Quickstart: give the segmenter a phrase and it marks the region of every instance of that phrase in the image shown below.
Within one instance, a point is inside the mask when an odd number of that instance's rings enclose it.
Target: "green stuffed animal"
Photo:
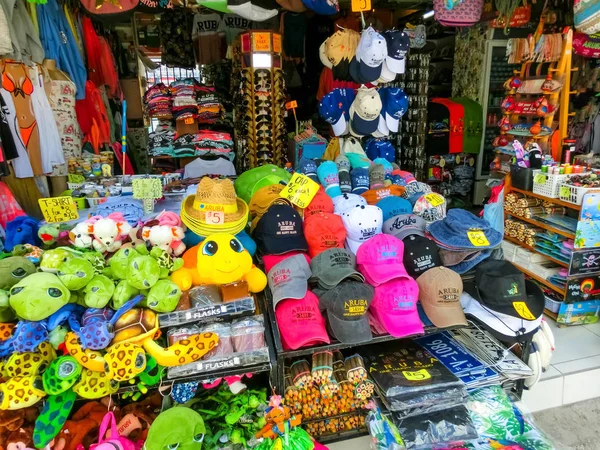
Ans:
[[[159,279],[161,274],[161,270],[155,258],[148,256],[137,256],[130,261],[127,272],[127,280],[130,285],[138,289],[149,289],[153,287]]]
[[[135,257],[140,255],[134,248],[129,247],[119,249],[110,259],[109,266],[105,272],[105,274],[115,280],[122,280],[127,278],[128,268],[129,264]]]
[[[47,251],[43,253],[40,263],[40,268],[43,272],[54,273],[58,273],[58,266],[62,263],[66,262],[72,258],[81,255],[81,253],[65,247],[58,247],[58,248]]]
[[[206,430],[202,417],[195,411],[189,408],[183,407],[174,407],[159,414],[150,427],[144,446],[144,450],[162,450],[166,449],[189,450],[201,450],[202,444]]]
[[[145,306],[157,312],[162,313],[174,311],[178,303],[182,293],[179,287],[171,281],[167,279],[160,279],[149,291],[148,295],[143,301]]]
[[[94,269],[95,275],[101,275],[106,267],[106,263],[104,257],[100,252],[93,251],[84,252],[81,257],[85,259],[91,263]]]
[[[70,301],[71,294],[67,287],[63,284],[57,276],[51,273],[39,272],[30,275],[12,287],[10,291],[10,305],[20,319],[35,321],[39,321],[48,317]]]
[[[94,276],[94,269],[91,263],[87,259],[76,257],[67,260],[66,262],[62,262],[57,268],[58,272],[57,273],[58,277],[61,281],[69,290],[76,291],[82,289],[91,281]]]
[[[0,289],[8,290],[27,276],[36,272],[36,267],[30,260],[22,256],[12,256],[0,260]]]
[[[140,291],[132,286],[125,280],[121,280],[117,285],[113,294],[112,299],[112,303],[111,305],[113,309],[117,310],[123,306],[126,302],[134,297],[140,293]]]
[[[95,275],[83,290],[84,294],[84,301],[86,307],[93,308],[104,308],[112,298],[115,290],[115,286],[113,281],[104,275]]]
[[[9,301],[9,292],[5,290],[0,290],[0,323],[9,322],[14,321],[15,317],[14,311],[11,309]]]

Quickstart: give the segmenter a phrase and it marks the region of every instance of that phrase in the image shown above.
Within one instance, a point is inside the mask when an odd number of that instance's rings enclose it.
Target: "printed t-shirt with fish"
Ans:
[[[194,16],[192,32],[192,38],[194,42],[194,46],[196,61],[199,65],[208,64],[212,64],[220,61],[224,56],[224,47],[223,43],[224,31],[224,23],[220,15],[215,13],[205,14],[196,13]]]

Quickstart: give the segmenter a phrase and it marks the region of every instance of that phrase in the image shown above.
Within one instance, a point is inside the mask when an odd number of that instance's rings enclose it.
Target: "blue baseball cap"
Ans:
[[[408,98],[402,89],[398,88],[387,87],[380,90],[385,92],[381,94],[382,102],[382,108],[381,113],[385,120],[388,129],[392,132],[398,132],[400,118],[405,114],[408,108]]]
[[[349,118],[349,110],[351,105],[354,100],[354,91],[351,89],[342,89],[338,88],[325,95],[319,105],[319,113],[331,126],[335,135],[340,136],[346,133],[347,127],[347,121]]]
[[[369,172],[368,168],[355,168],[350,173],[351,177],[352,187],[352,193],[360,195],[370,189],[370,183]]]
[[[306,8],[310,9],[320,15],[331,15],[335,14],[339,12],[339,4],[337,0],[302,0],[302,2]]]
[[[319,165],[317,171],[318,177],[321,184],[325,189],[325,191],[332,199],[343,194],[340,187],[339,174],[338,169],[336,165],[333,161],[326,161]]]
[[[378,158],[383,158],[390,162],[390,163],[395,161],[395,150],[393,144],[389,140],[385,139],[369,139],[366,143],[366,153],[370,160],[374,160]]]
[[[403,198],[395,196],[389,196],[382,199],[375,204],[382,210],[383,214],[383,220],[384,222],[388,219],[395,216],[403,214],[412,214],[413,207],[409,201]]]
[[[307,176],[319,184],[319,180],[317,176],[317,165],[315,161],[306,157],[302,157],[300,160],[296,171]]]

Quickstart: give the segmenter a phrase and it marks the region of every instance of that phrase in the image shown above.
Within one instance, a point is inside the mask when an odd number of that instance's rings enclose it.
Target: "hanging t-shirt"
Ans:
[[[227,45],[231,44],[239,34],[253,28],[253,23],[252,21],[234,14],[224,14],[222,21],[223,26],[222,27],[225,34],[226,41]]]
[[[305,52],[306,19],[306,15],[297,13],[287,12],[282,14],[283,28],[283,44],[285,55],[291,58],[304,58]]]
[[[227,159],[220,157],[211,160],[199,158],[187,164],[184,169],[184,179],[201,177],[207,175],[236,176],[235,168],[232,162]]]
[[[224,57],[223,34],[224,30],[223,26],[223,22],[220,15],[215,13],[203,14],[198,13],[194,15],[192,33],[192,37],[194,44],[196,63],[200,65],[217,63]]]

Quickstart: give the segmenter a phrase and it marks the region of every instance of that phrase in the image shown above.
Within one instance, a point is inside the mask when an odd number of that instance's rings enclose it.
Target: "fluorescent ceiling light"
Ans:
[[[270,69],[272,66],[272,55],[269,53],[252,53],[252,68],[266,68]]]
[[[433,17],[435,13],[434,9],[423,14],[423,19],[427,19]]]

